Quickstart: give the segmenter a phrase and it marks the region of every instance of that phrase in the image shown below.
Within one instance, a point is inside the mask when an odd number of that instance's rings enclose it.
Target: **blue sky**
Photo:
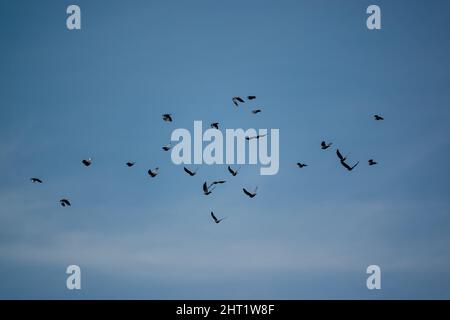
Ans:
[[[450,298],[450,202],[449,198],[450,114],[449,1],[234,1],[77,1],[82,11],[82,31],[68,31],[65,25],[67,1],[0,1],[0,30],[2,45],[0,56],[0,298],[76,299],[80,298],[171,299],[369,299]],[[223,166],[202,166],[192,179],[161,150],[175,128],[193,128],[193,121],[220,122],[223,128],[276,128],[280,130],[280,172],[274,176],[259,176],[259,166],[247,166],[233,179]],[[361,165],[349,175],[339,164],[333,150],[321,151],[319,145],[323,139],[331,141]],[[383,30],[370,32],[366,27],[366,7],[371,4],[381,5]],[[82,271],[82,291],[68,291],[65,286],[67,265],[78,264]],[[382,291],[369,291],[366,287],[366,268],[373,263],[382,268]],[[254,105],[263,107],[263,114],[251,116],[249,104],[237,109],[230,103],[233,95],[257,95]],[[207,198],[201,192],[202,181],[221,178],[229,181]],[[260,194],[252,200],[244,196],[240,188],[257,186]],[[229,218],[219,225],[212,224],[209,211]],[[170,124],[161,121],[161,113],[171,112],[176,120]],[[71,208],[61,208],[57,201],[64,196],[72,200]],[[159,166],[161,175],[151,180],[146,170]],[[91,168],[82,167],[81,160],[90,156],[95,160]],[[31,176],[41,177],[45,184],[35,185],[28,181]],[[375,122],[372,117],[376,112],[386,117],[385,122]],[[370,157],[379,161],[379,166],[367,167]],[[132,169],[124,166],[129,159],[138,162]],[[300,161],[310,165],[300,171],[295,164]]]

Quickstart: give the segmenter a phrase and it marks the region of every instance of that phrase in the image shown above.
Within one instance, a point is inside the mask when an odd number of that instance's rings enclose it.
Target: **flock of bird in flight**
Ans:
[[[217,185],[226,183],[226,180],[217,180],[219,181],[214,181],[209,184],[205,181],[202,186],[203,194],[206,195],[210,195],[216,187]],[[341,165],[350,172],[358,166],[359,161],[352,165],[350,165],[346,162],[348,156],[343,156],[339,149],[336,149],[336,153]],[[258,186],[251,192],[244,188],[242,189],[243,193],[250,198],[254,198],[257,194]],[[232,98],[232,102],[237,107],[246,101],[242,98],[237,96]],[[58,201],[62,207],[71,206],[71,202],[67,198],[63,198]],[[148,170],[148,175],[153,178],[158,175],[159,168],[158,167]],[[227,166],[228,171],[233,177],[237,175],[241,167],[234,169],[230,166]],[[166,122],[173,122],[173,118],[172,114],[162,114],[162,120]],[[219,218],[216,217],[212,210],[210,214],[214,223],[218,224],[227,217]],[[322,141],[320,145],[322,150],[326,150],[330,148],[333,143],[324,141]],[[81,160],[83,166],[87,167],[91,166],[93,162],[91,158]],[[198,169],[193,171],[183,166],[184,171],[191,177],[196,175]],[[259,139],[267,135],[257,135],[255,136],[247,136],[245,140]],[[32,183],[37,183],[41,184],[44,182],[39,178],[34,177],[30,179]],[[368,159],[368,166],[373,166],[379,164],[373,159]],[[210,123],[210,127],[219,130],[219,122]],[[169,151],[172,147],[170,143],[161,148],[165,151]],[[381,116],[376,114],[374,117],[375,121],[381,121],[385,119]],[[130,161],[126,162],[126,166],[130,168],[134,166],[136,162]],[[308,166],[307,164],[298,162],[297,166],[301,169]],[[263,111],[261,109],[253,109],[251,114],[257,114]],[[255,100],[257,96],[247,96],[247,101]]]

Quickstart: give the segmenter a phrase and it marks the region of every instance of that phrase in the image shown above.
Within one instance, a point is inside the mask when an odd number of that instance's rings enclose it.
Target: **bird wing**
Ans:
[[[250,196],[253,195],[249,192],[244,188],[243,187],[243,191],[246,195]]]
[[[190,175],[192,175],[190,176],[194,175],[194,173],[185,167],[184,166],[184,171]]]
[[[242,103],[246,102],[240,97],[236,97],[236,101],[237,100]]]
[[[211,216],[216,223],[218,222],[218,219],[217,218],[211,210]]]
[[[326,146],[326,142],[324,141],[322,141],[321,144],[322,147],[325,147]]]
[[[352,169],[348,164],[343,161],[341,161],[341,163],[347,170],[351,171]]]
[[[208,187],[206,182],[204,182],[203,186],[203,190],[206,194],[208,191]]]
[[[359,160],[352,168],[351,166],[352,171],[359,163]]]
[[[343,156],[342,155],[339,150],[338,148],[336,151],[336,153],[337,155],[340,160],[344,160]]]
[[[228,171],[233,175],[235,174],[235,170],[234,172],[230,166],[228,166]]]

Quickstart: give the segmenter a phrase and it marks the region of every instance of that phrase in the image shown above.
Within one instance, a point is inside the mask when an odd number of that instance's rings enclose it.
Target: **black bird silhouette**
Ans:
[[[203,188],[204,195],[208,195],[212,193],[211,192],[216,188],[211,188],[212,184],[209,186],[208,187],[207,182],[204,182],[202,189]]]
[[[216,224],[220,223],[222,220],[226,219],[226,217],[219,219],[215,216],[213,212],[211,210],[211,216]]]
[[[347,160],[347,156],[345,157],[343,157],[338,148],[336,151],[336,153],[337,155],[340,160],[341,165],[349,171],[351,171],[359,164],[359,160],[355,165],[352,166],[349,166],[345,161]]]
[[[168,144],[164,146],[161,148],[165,151],[169,151],[172,147],[172,145],[170,144]]]
[[[71,206],[71,202],[70,204],[69,200],[65,199],[62,199],[59,201],[62,207]]]
[[[233,170],[230,165],[229,167],[228,165],[228,170],[231,174],[232,176],[236,176],[241,167],[240,166],[237,170]]]
[[[82,163],[87,167],[91,165],[92,163],[92,159],[90,158],[88,159],[86,159],[82,160]]]
[[[149,169],[148,172],[148,173],[152,178],[156,176],[158,173],[159,168],[157,167],[153,170]]]
[[[221,184],[223,184],[227,182],[224,180],[218,180],[220,181],[216,181],[212,182],[212,185]]]
[[[336,151],[336,153],[337,155],[341,162],[342,161],[346,161],[347,157],[348,156],[344,157],[343,157],[338,148]]]
[[[130,167],[134,166],[135,162],[128,162],[125,164],[129,167]]]
[[[32,178],[30,179],[32,183],[42,183],[42,180],[38,178]]]
[[[213,123],[211,123],[210,127],[215,129],[219,129],[219,123],[217,122]]]
[[[192,171],[188,169],[185,167],[184,166],[184,171],[191,176],[195,176],[195,175],[197,171],[196,169],[196,171]]]
[[[369,166],[377,165],[378,163],[372,159],[369,159],[368,162]]]
[[[253,112],[251,113],[256,114],[262,112],[262,110],[260,109],[255,109],[251,111]]]
[[[173,121],[172,116],[171,114],[163,114],[162,117],[163,120],[167,122],[171,122]]]
[[[243,192],[248,196],[251,198],[253,198],[257,195],[256,191],[257,192],[258,187],[256,187],[253,193],[250,192],[244,188],[243,187]]]
[[[377,121],[384,120],[384,118],[383,117],[378,115],[374,115],[374,119]]]
[[[321,149],[325,150],[329,148],[330,146],[331,148],[332,143],[328,143],[328,144],[324,141],[322,141],[321,144]]]
[[[343,161],[341,161],[341,163],[344,167],[346,169],[349,171],[352,171],[359,163],[359,161],[352,166],[354,167],[351,167],[346,163]]]
[[[245,137],[246,140],[257,139],[267,136],[267,134],[262,134],[264,135],[260,135],[249,137],[250,136]]]
[[[247,98],[248,100],[252,100],[256,99],[256,96],[248,96]]]
[[[297,165],[299,168],[303,168],[309,165],[306,164],[303,164],[299,162],[298,161]]]
[[[232,102],[233,102],[235,106],[238,106],[239,103],[244,103],[245,101],[240,97],[237,96],[232,98]]]
[[[343,161],[341,161],[341,163],[348,171],[352,171],[359,163],[359,161],[354,165],[351,167],[346,163]]]

